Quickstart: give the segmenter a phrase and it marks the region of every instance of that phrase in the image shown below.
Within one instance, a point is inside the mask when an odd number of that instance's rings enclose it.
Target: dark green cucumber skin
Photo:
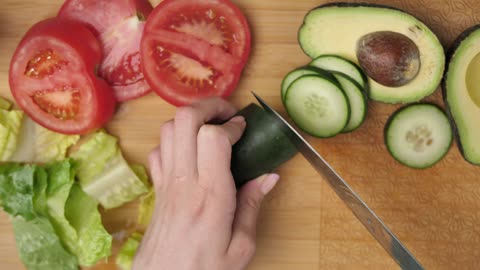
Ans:
[[[241,139],[233,146],[232,153],[231,169],[235,182],[237,188],[239,188],[248,182],[264,174],[272,171],[295,156],[298,152],[297,148],[293,145],[285,133],[283,128],[278,121],[272,120],[270,115],[256,104],[251,104],[236,114],[245,117],[247,124],[246,129]]]
[[[455,55],[456,52],[465,39],[467,39],[471,34],[480,29],[480,24],[471,27],[466,30],[457,37],[448,51],[446,56],[446,67],[444,76],[442,80],[442,92],[443,98],[447,111],[447,115],[450,121],[455,139],[455,141],[462,155],[467,162],[473,165],[479,166],[480,164],[472,162],[466,158],[464,150],[464,146],[461,141],[457,125],[451,111],[448,99],[447,82],[450,69],[450,62]]]
[[[427,169],[432,167],[441,160],[448,154],[448,151],[442,156],[439,159],[435,160],[431,166],[427,167],[416,167],[409,165],[405,164],[396,157],[394,149],[391,149],[391,148],[387,141],[387,137],[388,131],[394,119],[405,110],[413,106],[420,105],[426,105],[431,106],[435,108],[447,116],[448,119],[448,114],[438,105],[434,103],[424,102],[421,103],[413,103],[400,108],[391,115],[387,121],[387,122],[384,129],[384,143],[386,146],[391,156],[398,162],[408,167],[415,169]],[[450,138],[450,144],[449,142],[450,148],[453,141],[453,137]]]

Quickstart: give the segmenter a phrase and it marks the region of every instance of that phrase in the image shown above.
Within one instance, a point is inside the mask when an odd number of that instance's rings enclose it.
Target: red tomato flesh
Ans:
[[[145,79],[141,68],[140,51],[140,44],[145,24],[144,19],[149,15],[152,10],[150,3],[146,0],[67,0],[62,7],[58,16],[75,20],[86,24],[97,35],[100,40],[104,58],[99,70],[99,75],[105,79],[113,88],[118,101],[127,101],[148,94],[151,90]]]
[[[111,118],[114,112],[115,102],[112,89],[105,82],[96,76],[95,70],[101,59],[101,51],[97,40],[91,32],[81,24],[73,21],[55,18],[40,22],[32,27],[26,34],[17,48],[10,65],[9,81],[12,93],[20,107],[33,119],[41,125],[51,130],[66,134],[84,134],[102,126]]]
[[[165,0],[158,5],[148,18],[141,46],[141,55],[144,75],[150,85],[162,98],[177,106],[189,104],[204,97],[215,96],[228,97],[237,86],[240,76],[249,56],[251,37],[247,21],[239,9],[228,0],[201,0],[197,1],[181,0]]]

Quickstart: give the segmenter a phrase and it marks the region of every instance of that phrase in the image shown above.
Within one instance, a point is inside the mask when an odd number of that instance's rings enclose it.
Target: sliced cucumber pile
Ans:
[[[436,105],[430,104],[414,104],[400,109],[391,116],[385,128],[385,142],[390,153],[396,160],[405,165],[413,168],[422,169],[432,167],[446,155],[452,143],[453,137],[452,129],[448,118],[444,111]]]
[[[322,138],[328,137],[332,137],[340,133],[352,132],[361,126],[366,117],[368,105],[367,98],[367,90],[368,86],[365,75],[354,63],[340,57],[327,55],[319,57],[307,66],[296,69],[286,75],[282,83],[281,90],[282,100],[290,116],[298,126],[310,135]],[[334,84],[343,94],[346,98],[347,106],[343,107],[343,101],[341,104],[333,103],[337,101],[322,98],[312,98],[314,87],[324,87],[325,82],[321,84],[311,75],[318,76],[329,85]],[[311,112],[313,107],[323,108],[321,110],[328,110],[328,118],[321,117]],[[315,89],[323,94],[327,93],[331,90],[321,89]],[[338,121],[335,126],[332,125],[332,121]],[[301,89],[306,85],[310,85],[307,89]],[[329,104],[325,103],[325,100],[329,100]],[[314,121],[322,121],[318,124]],[[302,97],[309,101],[302,100]],[[303,110],[300,106],[304,106]]]
[[[312,135],[321,138],[325,138],[334,136],[341,132],[346,126],[350,119],[350,106],[345,93],[338,83],[339,82],[320,75],[306,75],[299,78],[292,83],[288,89],[284,102],[288,113],[300,129]]]

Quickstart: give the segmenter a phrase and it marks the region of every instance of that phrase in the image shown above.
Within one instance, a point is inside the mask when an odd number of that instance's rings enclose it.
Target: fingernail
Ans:
[[[266,195],[273,189],[278,182],[280,178],[281,177],[277,174],[269,174],[269,175],[261,179],[260,180],[260,188],[263,194]]]
[[[242,116],[237,116],[233,118],[229,121],[231,121],[235,123],[243,123],[245,122],[245,118]]]

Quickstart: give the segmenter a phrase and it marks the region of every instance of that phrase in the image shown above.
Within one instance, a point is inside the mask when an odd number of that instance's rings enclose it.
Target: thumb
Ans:
[[[260,177],[246,184],[239,192],[237,199],[237,208],[233,225],[232,238],[229,249],[229,253],[234,256],[238,256],[251,258],[255,250],[256,230],[257,220],[263,198],[275,187],[279,179],[279,175],[275,174],[268,174]]]

